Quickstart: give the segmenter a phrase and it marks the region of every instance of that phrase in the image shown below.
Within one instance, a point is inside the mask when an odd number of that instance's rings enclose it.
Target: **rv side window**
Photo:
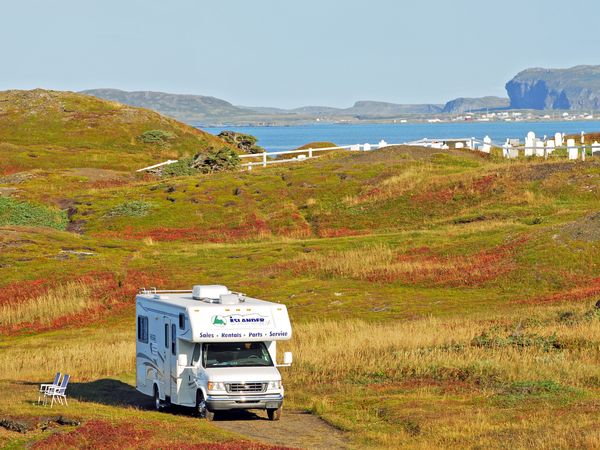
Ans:
[[[138,340],[143,343],[148,343],[148,317],[144,316],[138,316]]]
[[[192,357],[192,365],[195,366],[198,362],[200,358],[200,354],[201,344],[197,343],[194,346]]]
[[[170,325],[166,324],[164,326],[164,344],[165,348],[168,348],[169,346],[169,326]]]
[[[184,313],[180,313],[179,316],[179,327],[181,330],[185,329],[185,315]]]
[[[171,326],[172,337],[171,335],[171,351],[174,356],[176,353],[176,326],[177,325],[173,324]]]

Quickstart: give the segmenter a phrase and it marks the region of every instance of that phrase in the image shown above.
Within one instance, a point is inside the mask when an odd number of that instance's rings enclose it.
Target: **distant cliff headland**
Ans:
[[[590,110],[595,111],[600,110],[600,66],[578,66],[568,69],[546,69],[538,68],[528,69],[521,72],[505,85],[509,96],[511,108],[520,109],[559,110]]]
[[[535,110],[600,111],[600,66],[577,66],[569,69],[549,69],[535,68],[522,71],[506,84],[507,98],[491,96],[476,98],[457,98],[442,104],[400,104],[376,101],[358,101],[348,108],[338,108],[326,106],[306,106],[290,109],[259,106],[255,107],[237,106],[224,100],[209,96],[175,94],[146,91],[130,92],[114,89],[94,89],[81,92],[85,94],[138,107],[146,108],[191,124],[214,125],[226,124],[249,125],[282,124],[298,124],[318,121],[350,123],[412,120],[417,119],[427,120],[434,116],[460,115],[482,112],[508,110]]]

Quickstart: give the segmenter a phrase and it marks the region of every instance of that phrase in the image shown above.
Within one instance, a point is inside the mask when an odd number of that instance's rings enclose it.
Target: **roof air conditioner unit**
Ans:
[[[215,300],[215,303],[218,302],[221,296],[224,295],[230,294],[230,292],[226,286],[222,285],[194,285],[192,291],[192,295],[193,299],[198,300],[205,300],[203,299]]]

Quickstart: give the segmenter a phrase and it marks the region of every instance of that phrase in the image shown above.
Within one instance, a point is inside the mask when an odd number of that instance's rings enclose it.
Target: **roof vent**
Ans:
[[[224,305],[231,305],[240,303],[241,300],[238,294],[225,294],[220,296],[219,302]]]
[[[192,295],[193,299],[198,300],[202,300],[207,301],[211,303],[218,303],[221,296],[230,294],[230,292],[226,286],[222,285],[194,285],[192,291]]]

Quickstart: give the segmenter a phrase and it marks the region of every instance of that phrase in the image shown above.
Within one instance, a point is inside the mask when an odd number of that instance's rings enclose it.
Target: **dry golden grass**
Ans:
[[[558,308],[548,308],[543,315],[533,310],[522,311],[520,315],[529,325],[519,325],[518,318],[501,317],[494,319],[452,318],[430,318],[396,324],[368,323],[363,321],[315,322],[296,326],[294,339],[283,345],[294,353],[297,364],[289,374],[295,385],[308,385],[322,381],[340,382],[356,376],[371,376],[375,374],[389,380],[401,380],[407,378],[429,378],[471,381],[482,385],[518,381],[552,380],[567,386],[593,386],[600,381],[600,319],[582,319],[576,323],[562,323],[554,320],[562,310]],[[504,338],[517,335],[534,337],[531,342],[522,346],[517,343],[502,345],[473,345],[474,340],[483,333]],[[544,342],[554,342],[554,337],[564,348],[557,349],[545,346]],[[586,306],[579,306],[578,314],[582,316]]]
[[[295,325],[293,340],[280,343],[280,351],[294,351],[294,367],[282,370],[289,396],[289,403],[298,406],[311,404],[314,412],[349,430],[360,448],[447,448],[466,447],[499,448],[502,442],[512,448],[552,448],[597,447],[600,442],[594,403],[589,399],[563,405],[558,401],[529,413],[495,405],[493,400],[514,382],[555,382],[568,389],[596,389],[600,379],[600,321],[596,315],[590,313],[591,304],[578,306],[533,308],[496,315],[450,318],[427,318],[399,323],[370,323],[362,320],[313,322]],[[0,344],[0,379],[45,381],[57,370],[71,374],[75,382],[132,374],[135,369],[135,338],[132,324],[112,324],[110,334],[98,327],[66,330],[60,332],[8,339]],[[541,337],[530,345],[474,345],[484,335],[503,338],[516,335]],[[459,394],[440,394],[436,386],[450,386],[459,385]],[[430,388],[418,388],[420,380],[433,380],[441,384]],[[561,348],[546,348],[541,344],[547,340],[560,342]],[[392,387],[399,383],[410,383],[401,391]],[[411,420],[419,425],[420,432],[411,431]],[[557,414],[561,416],[559,421],[553,420]]]
[[[596,425],[596,412],[600,403],[582,392],[596,392],[600,378],[600,321],[597,315],[588,315],[591,304],[569,309],[575,319],[572,323],[558,318],[565,313],[564,307],[521,310],[509,315],[465,318],[429,318],[395,324],[379,324],[359,321],[309,323],[296,326],[294,339],[282,345],[282,350],[294,351],[295,365],[284,376],[291,401],[312,402],[312,410],[342,428],[351,430],[360,447],[385,448],[540,448],[544,449],[597,448],[600,443],[600,432]],[[531,342],[525,345],[475,345],[484,334],[506,338],[512,336],[532,337]],[[557,391],[538,397],[511,393],[521,386],[549,386]],[[315,386],[316,393],[306,399],[307,386]],[[545,347],[543,342],[559,342],[562,348]]]
[[[596,376],[600,381],[600,320],[586,320],[571,324],[548,320],[557,317],[562,308],[548,308],[543,315],[533,310],[522,311],[522,317],[533,324],[527,326],[515,324],[516,319],[504,316],[493,319],[463,318],[428,318],[396,324],[392,323],[379,324],[356,320],[340,322],[313,322],[294,326],[294,339],[281,345],[294,353],[296,362],[289,374],[294,383],[310,384],[319,380],[342,381],[351,375],[383,373],[390,377],[451,377],[459,373],[453,369],[467,368],[470,372],[465,376],[499,376],[506,381],[550,379],[570,385],[585,385]],[[41,336],[22,338],[18,347],[7,341],[0,349],[0,379],[12,378],[16,375],[34,379],[59,367],[86,378],[134,371],[135,339],[133,330],[113,329],[109,335],[95,329],[62,330],[60,338],[45,339]],[[560,350],[549,350],[537,345],[523,347],[513,346],[483,347],[471,345],[473,339],[485,332],[505,337],[515,332],[548,337],[554,334],[566,347]],[[579,306],[582,315],[587,306]]]
[[[70,374],[77,381],[89,380],[107,376],[112,376],[135,370],[135,330],[122,331],[111,329],[109,334],[100,329],[80,329],[78,330],[62,330],[60,336],[34,336],[20,339],[19,345],[14,345],[14,340],[3,343],[0,347],[0,379],[42,381],[46,379],[57,371]]]
[[[391,270],[394,256],[394,252],[389,246],[379,244],[366,247],[341,251],[334,251],[312,254],[302,254],[294,260],[293,264],[297,264],[301,267],[309,266],[317,272],[323,275],[330,276],[336,276],[363,279],[367,278],[371,274],[383,270]]]
[[[56,318],[81,311],[94,305],[96,299],[93,293],[96,286],[92,283],[85,283],[76,281],[60,285],[56,287],[44,294],[23,302],[15,304],[5,304],[0,307],[0,326],[10,326],[21,323],[37,322],[43,325],[48,325]]]
[[[515,242],[464,256],[441,256],[433,254],[428,248],[415,249],[408,253],[401,252],[387,245],[379,244],[347,250],[340,250],[317,253],[301,254],[285,266],[299,273],[313,273],[332,278],[344,278],[380,282],[400,281],[408,284],[425,283],[429,285],[477,285],[508,272],[515,267],[510,260],[513,248],[521,243]]]
[[[432,168],[431,164],[421,164],[417,165],[407,165],[402,172],[396,175],[386,178],[377,185],[368,187],[366,191],[359,195],[355,196],[347,196],[344,200],[345,204],[354,206],[374,201],[381,201],[400,196],[415,189],[419,186],[432,182]]]

